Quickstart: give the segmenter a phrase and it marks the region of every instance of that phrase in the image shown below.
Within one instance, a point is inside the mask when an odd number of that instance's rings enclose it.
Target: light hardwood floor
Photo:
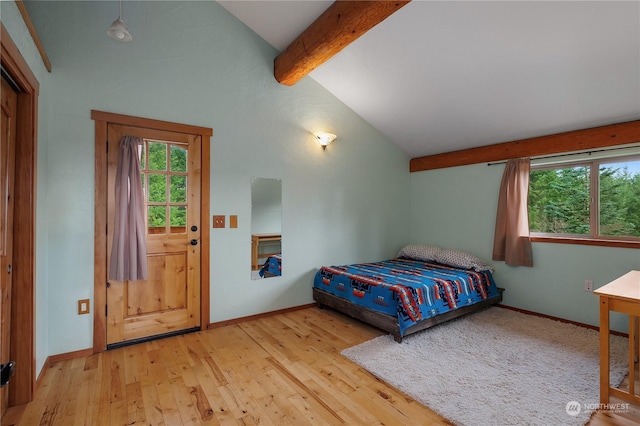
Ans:
[[[33,402],[23,406],[12,407],[2,420],[2,426],[17,425],[226,425],[452,425],[448,421],[338,354],[341,350],[378,336],[383,332],[329,310],[308,308],[211,330],[158,340],[54,364],[45,372]],[[637,424],[625,417],[602,416],[592,419],[591,425],[622,425]]]

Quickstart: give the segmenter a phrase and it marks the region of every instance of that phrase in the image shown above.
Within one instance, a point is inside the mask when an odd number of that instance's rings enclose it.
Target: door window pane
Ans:
[[[170,206],[170,215],[171,233],[186,233],[186,228],[187,208],[184,206]]]
[[[166,175],[160,174],[149,174],[149,192],[148,201],[153,203],[162,202],[166,202]]]
[[[148,169],[150,170],[165,171],[167,168],[167,144],[159,142],[154,142],[148,141],[149,158],[149,162]]]
[[[174,175],[170,177],[170,203],[186,203],[186,190],[187,176]]]
[[[163,206],[148,206],[148,222],[149,234],[165,233],[166,229],[166,208]]]
[[[179,146],[171,145],[171,165],[170,170],[173,172],[187,172],[187,150]]]

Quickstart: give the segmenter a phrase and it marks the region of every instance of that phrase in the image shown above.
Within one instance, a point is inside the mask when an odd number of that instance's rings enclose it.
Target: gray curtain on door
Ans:
[[[129,280],[147,280],[147,258],[145,222],[145,206],[141,180],[139,148],[143,142],[142,138],[130,136],[123,136],[120,141],[117,166],[115,188],[115,217],[113,241],[108,278],[120,281]]]
[[[528,197],[530,162],[529,158],[509,160],[506,164],[502,179],[499,196],[494,239],[493,260],[502,261],[509,265],[518,266],[533,266],[528,214]]]

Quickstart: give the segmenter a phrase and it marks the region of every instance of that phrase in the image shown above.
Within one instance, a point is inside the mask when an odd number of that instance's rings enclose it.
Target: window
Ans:
[[[640,154],[616,158],[603,158],[549,165],[536,165],[532,163],[530,177],[528,207],[531,236],[602,240],[624,240],[640,242]]]
[[[187,232],[186,226],[187,218],[187,169],[188,145],[177,142],[167,142],[145,139],[145,143],[142,149],[141,162],[142,185],[146,195],[148,234],[183,234]]]

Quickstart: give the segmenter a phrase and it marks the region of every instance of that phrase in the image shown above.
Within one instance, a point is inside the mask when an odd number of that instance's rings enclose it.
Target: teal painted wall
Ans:
[[[640,268],[640,251],[633,249],[542,243],[532,243],[534,267],[515,267],[491,260],[499,187],[504,169],[503,165],[488,166],[484,163],[475,165],[411,173],[411,211],[410,242],[418,244],[430,244],[442,247],[463,249],[485,260],[495,267],[495,279],[498,285],[505,288],[503,304],[592,325],[598,325],[599,318],[598,301],[596,295],[584,291],[584,279],[593,280],[596,289],[631,270]],[[612,313],[612,328],[621,331],[627,331],[626,317]]]
[[[53,72],[45,77],[47,95],[42,98],[40,144],[43,154],[39,156],[39,212],[41,219],[38,265],[41,281],[37,289],[43,305],[38,324],[39,354],[46,356],[92,347],[92,315],[77,316],[76,300],[93,297],[94,125],[89,111],[98,110],[214,128],[211,144],[211,193],[204,196],[210,203],[211,214],[238,215],[238,229],[211,229],[211,322],[216,322],[311,303],[312,276],[320,265],[375,260],[392,256],[408,238],[409,158],[376,130],[309,77],[291,88],[277,83],[273,76],[273,60],[278,52],[215,2],[125,2],[123,17],[135,39],[128,45],[110,39],[104,33],[118,13],[117,2],[88,2],[28,1],[29,11],[53,65]],[[250,271],[251,177],[282,178],[283,277],[252,281]],[[13,2],[2,2],[2,12],[6,7],[12,36],[23,30]],[[325,152],[314,140],[311,131],[330,131],[339,137]]]

